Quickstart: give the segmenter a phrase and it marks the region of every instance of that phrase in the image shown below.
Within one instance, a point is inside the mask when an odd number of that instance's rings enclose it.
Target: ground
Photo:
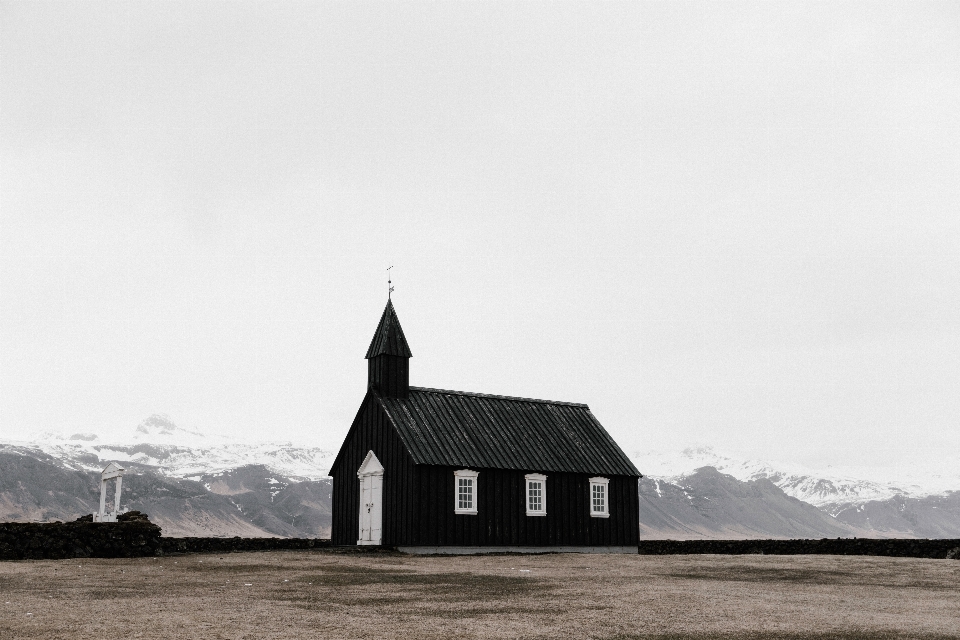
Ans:
[[[770,638],[921,638],[927,640],[960,637],[960,561],[848,556],[715,556],[563,555],[464,557],[420,557],[389,553],[342,553],[311,551],[170,556],[162,558],[0,562],[0,639],[102,638],[184,639],[377,638],[591,638],[603,639]]]

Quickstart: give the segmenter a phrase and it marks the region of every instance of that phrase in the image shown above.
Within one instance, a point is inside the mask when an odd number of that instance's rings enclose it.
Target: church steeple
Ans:
[[[381,395],[406,398],[409,390],[409,360],[412,356],[392,302],[389,298],[365,358],[368,360],[368,386],[377,390]]]

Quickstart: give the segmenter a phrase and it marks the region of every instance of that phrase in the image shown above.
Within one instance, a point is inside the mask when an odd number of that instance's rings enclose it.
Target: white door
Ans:
[[[382,500],[383,468],[371,450],[358,471],[358,477],[360,481],[359,530],[358,545],[380,545],[382,541]]]
[[[359,529],[360,533],[359,537],[358,544],[370,544],[372,506],[371,508],[372,476],[362,476],[360,479],[360,498],[359,521]]]
[[[370,544],[379,545],[382,541],[382,475],[369,475],[371,487],[370,492]]]

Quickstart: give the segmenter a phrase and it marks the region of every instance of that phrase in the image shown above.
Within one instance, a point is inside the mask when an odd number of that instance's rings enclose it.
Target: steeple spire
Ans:
[[[366,360],[382,354],[410,358],[412,354],[406,340],[397,315],[391,300],[387,303],[366,355]]]
[[[409,360],[412,356],[391,299],[389,298],[365,357],[368,361],[368,385],[383,395],[406,398],[409,390]]]

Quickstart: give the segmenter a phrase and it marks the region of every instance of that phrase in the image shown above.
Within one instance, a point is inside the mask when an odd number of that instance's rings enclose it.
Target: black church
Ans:
[[[567,551],[636,553],[639,529],[638,480],[641,474],[585,405],[409,386],[409,360],[412,356],[393,306],[389,299],[366,355],[368,363],[368,390],[330,471],[333,481],[332,541],[334,545],[385,545],[412,552],[472,553],[495,551]]]

